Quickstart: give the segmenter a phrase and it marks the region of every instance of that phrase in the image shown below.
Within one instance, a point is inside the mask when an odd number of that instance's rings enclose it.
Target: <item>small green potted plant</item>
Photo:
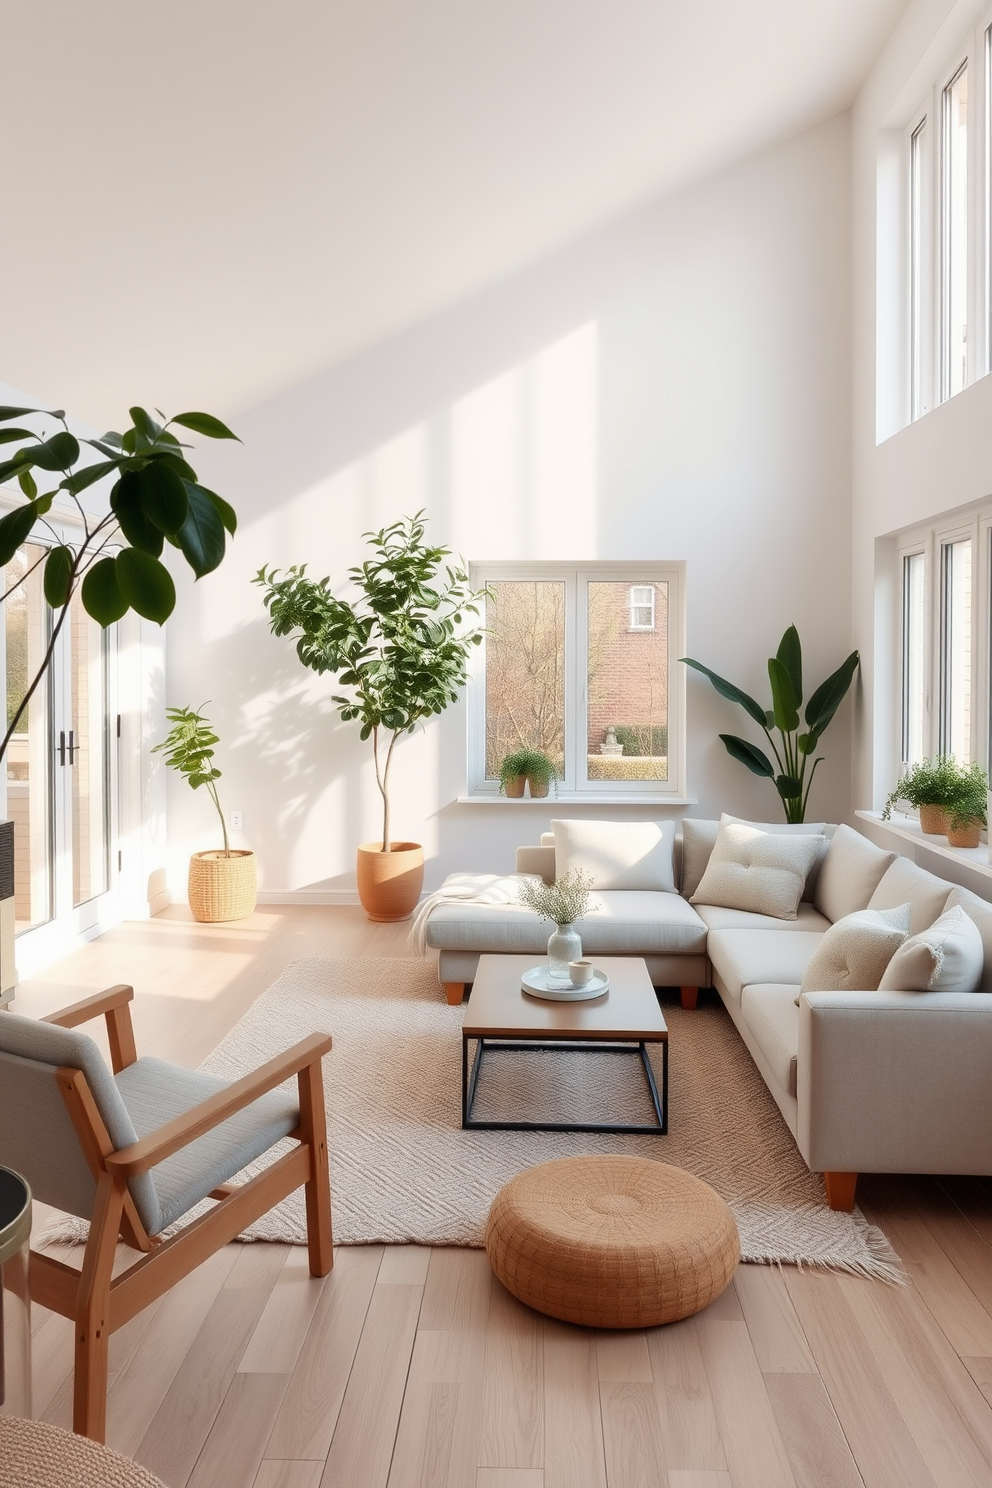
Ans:
[[[918,810],[921,830],[927,835],[946,835],[949,823],[949,811],[953,807],[961,786],[962,770],[952,756],[941,755],[914,763],[889,795],[882,813],[882,820],[889,820],[894,804],[901,801]]]
[[[201,922],[218,922],[244,918],[254,910],[256,901],[256,864],[254,852],[242,849],[231,849],[227,829],[216,786],[222,772],[213,764],[214,746],[220,741],[203,713],[188,708],[166,708],[167,718],[174,725],[165,740],[153,747],[153,751],[163,751],[166,765],[180,773],[194,790],[204,786],[219,816],[224,848],[194,853],[190,858],[188,884],[189,903],[195,919]]]
[[[529,793],[532,798],[545,798],[553,781],[556,785],[560,777],[555,764],[542,750],[522,749],[505,757],[500,766],[500,790],[511,798],[521,798],[524,794],[525,783],[529,785]]]
[[[975,761],[967,768],[960,771],[957,791],[948,811],[949,818],[947,836],[949,844],[956,847],[975,848],[979,846],[981,829],[986,826],[987,816],[988,773]]]

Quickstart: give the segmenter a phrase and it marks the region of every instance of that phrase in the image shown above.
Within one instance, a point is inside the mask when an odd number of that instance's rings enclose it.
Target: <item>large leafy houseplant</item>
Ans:
[[[317,673],[334,673],[348,692],[331,695],[343,721],[359,721],[363,741],[371,738],[377,784],[382,800],[381,853],[391,851],[390,769],[397,740],[454,702],[466,681],[468,657],[482,639],[482,627],[465,625],[465,616],[478,616],[485,591],[472,592],[466,573],[446,547],[427,544],[422,511],[376,532],[364,533],[373,555],[347,573],[356,595],[354,602],[333,596],[328,577],[315,581],[307,576],[306,565],[291,567],[282,578],[277,569],[261,569],[254,581],[262,586],[273,634],[294,637],[301,664]]]
[[[32,697],[47,672],[76,592],[86,612],[105,628],[131,610],[161,625],[171,614],[177,600],[172,576],[160,560],[166,541],[179,551],[198,579],[216,568],[224,557],[227,533],[234,534],[237,519],[231,505],[201,484],[172,425],[214,439],[237,439],[223,423],[209,414],[188,411],[161,424],[140,407],[130,409],[131,425],[122,434],[111,430],[99,439],[79,441],[70,430],[63,412],[0,405],[0,445],[18,446],[0,465],[0,486],[16,482],[23,500],[0,519],[0,566],[9,564],[19,548],[35,534],[53,543],[2,597],[3,601],[41,564],[45,597],[55,616],[41,662],[9,720],[0,745],[1,761]],[[49,518],[55,501],[71,503],[80,524],[78,537],[64,542]],[[103,516],[84,509],[78,497],[101,479],[113,477],[108,510]],[[40,414],[60,426],[42,434],[17,422]],[[82,463],[83,445],[103,458]]]
[[[707,677],[721,697],[739,704],[764,733],[775,761],[750,741],[728,733],[719,735],[729,754],[755,774],[772,780],[782,801],[786,822],[803,823],[813,776],[823,756],[810,760],[849,688],[860,661],[856,650],[812,693],[801,715],[803,696],[802,650],[799,634],[794,624],[785,631],[775,657],[767,661],[773,708],[765,709],[752,697],[699,662],[686,657],[681,660]]]
[[[223,852],[226,857],[231,855],[226,821],[220,803],[216,783],[222,773],[214,763],[214,746],[220,741],[206,717],[200,712],[188,707],[166,708],[167,720],[174,725],[164,740],[153,747],[153,752],[163,752],[166,765],[179,773],[194,790],[205,787],[219,818],[223,836]]]

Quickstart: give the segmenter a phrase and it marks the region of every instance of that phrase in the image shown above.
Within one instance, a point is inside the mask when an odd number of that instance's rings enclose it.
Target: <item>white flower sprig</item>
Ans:
[[[580,869],[566,874],[551,885],[534,876],[526,876],[521,880],[518,890],[519,901],[542,917],[560,926],[572,923],[589,912],[589,896],[593,883],[593,877]]]

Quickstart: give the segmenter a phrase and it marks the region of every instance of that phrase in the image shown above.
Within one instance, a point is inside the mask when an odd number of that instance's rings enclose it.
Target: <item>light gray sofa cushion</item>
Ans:
[[[706,925],[680,895],[645,891],[623,890],[590,894],[590,912],[577,923],[585,955],[657,955],[669,953],[706,954]],[[489,905],[458,901],[437,904],[427,924],[427,943],[435,949],[512,954],[545,955],[552,926],[520,904]]]
[[[933,923],[903,943],[895,953],[879,983],[879,990],[903,990],[925,992],[968,993],[978,991],[983,971],[984,947],[980,931],[962,907],[956,906],[949,909]]]
[[[962,907],[977,927],[982,937],[984,949],[984,963],[982,976],[978,990],[984,992],[992,992],[992,904],[970,891],[960,887],[954,887],[949,894],[945,908]]]
[[[697,818],[686,818],[682,820],[681,893],[690,900],[694,895],[702,878],[717,838],[720,821]],[[770,833],[818,835],[828,831],[824,823],[808,823],[798,824],[754,822],[724,814],[722,820],[754,827],[761,831]],[[808,897],[812,891],[812,885],[827,847],[825,842],[807,877],[807,886],[803,897]]]
[[[910,934],[914,936],[930,925],[943,913],[952,885],[936,877],[907,858],[899,856],[886,870],[868,902],[868,910],[891,910],[908,902],[911,912]]]
[[[796,985],[801,984],[807,966],[824,938],[820,932],[745,929],[711,931],[708,940],[708,952],[714,971],[718,973],[729,996],[739,1005],[743,986],[763,984],[793,985],[793,998]]]
[[[556,877],[560,879],[571,873],[582,873],[591,888],[598,891],[626,890],[676,893],[673,865],[675,823],[671,821],[625,822],[573,819],[552,820],[555,839]]]
[[[168,1227],[222,1183],[228,1181],[298,1126],[300,1117],[297,1096],[280,1090],[266,1094],[150,1171],[160,1212],[153,1234]],[[143,1057],[113,1077],[139,1139],[227,1087],[230,1082],[209,1074],[186,1070],[153,1058]]]
[[[831,923],[808,902],[799,902],[796,920],[781,920],[771,916],[719,906],[696,904],[694,907],[709,929],[776,929],[781,932],[797,930],[825,932]]]
[[[796,999],[799,989],[798,985],[754,984],[744,986],[741,999],[742,1016],[780,1086],[792,1096],[797,1095],[797,1070],[800,1014]]]
[[[834,833],[820,869],[814,901],[816,908],[833,923],[856,911],[866,908],[887,869],[895,860],[896,854],[879,849],[865,837],[841,823]]]
[[[734,908],[768,915],[785,920],[795,920],[807,875],[822,843],[821,837],[804,834],[770,834],[752,826],[723,818],[706,869],[691,901]]]

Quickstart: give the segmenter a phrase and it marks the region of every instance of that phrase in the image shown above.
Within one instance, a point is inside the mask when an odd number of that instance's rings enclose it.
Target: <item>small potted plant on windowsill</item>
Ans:
[[[988,789],[988,774],[976,761],[965,770],[961,770],[957,792],[948,812],[949,819],[947,831],[948,842],[952,847],[975,848],[979,846],[981,829],[986,826],[986,808]]]
[[[165,763],[185,777],[194,790],[204,785],[220,819],[223,837],[223,849],[193,853],[189,863],[188,895],[191,910],[196,921],[213,923],[245,918],[254,911],[256,900],[256,861],[253,851],[230,848],[226,823],[215,784],[222,772],[213,765],[214,745],[220,741],[204,715],[189,708],[167,708],[167,717],[173,726],[166,739],[152,748],[165,752]]]
[[[525,782],[528,786],[531,798],[543,798],[547,796],[551,782],[558,783],[559,776],[556,766],[546,754],[539,750],[523,749],[505,757],[500,767],[500,790],[510,798],[523,798]]]
[[[946,835],[949,824],[949,812],[955,802],[961,786],[962,771],[952,756],[942,755],[921,760],[913,764],[889,795],[882,813],[882,820],[888,820],[894,805],[900,801],[918,810],[921,830],[928,835]]]

